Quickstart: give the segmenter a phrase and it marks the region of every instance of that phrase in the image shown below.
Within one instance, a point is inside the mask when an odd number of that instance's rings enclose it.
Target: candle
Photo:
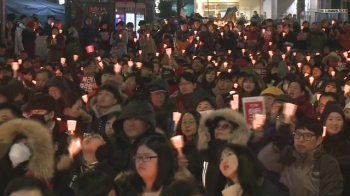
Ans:
[[[101,68],[103,69],[104,67],[104,65],[102,61],[101,61],[98,63]]]
[[[92,45],[90,45],[85,48],[87,53],[89,54],[94,52],[94,46]]]
[[[332,78],[333,77],[335,76],[335,71],[331,71]]]
[[[228,69],[228,71],[230,74],[232,70],[230,69]]]
[[[302,63],[298,62],[300,63],[297,63],[298,68],[300,69],[302,65]]]
[[[220,33],[223,38],[224,34],[224,33],[222,32]]]
[[[264,28],[263,30],[262,28],[262,32],[264,35],[266,30]]]
[[[62,34],[62,30],[60,28],[59,33]]]
[[[36,84],[36,81],[34,80],[31,81],[33,82],[31,83]]]
[[[56,118],[57,121],[61,121],[61,118]]]
[[[234,83],[234,88],[237,89],[238,87],[238,83]]]
[[[291,50],[291,46],[287,46],[287,51],[289,52]]]
[[[137,42],[137,38],[134,38],[134,42],[136,43]]]
[[[61,58],[61,64],[64,65],[66,64],[66,58]]]
[[[323,126],[323,130],[322,137],[325,137],[326,135],[326,130],[327,130],[326,126]]]
[[[95,58],[97,59],[96,60],[99,62],[101,61],[101,57],[99,56]]]
[[[133,66],[133,61],[128,61],[128,66],[131,67]]]
[[[244,56],[245,50],[245,49],[242,49],[242,53]]]
[[[313,84],[314,80],[314,77],[311,76],[309,79],[310,84]]]
[[[219,76],[221,73],[222,72],[217,72],[217,76]]]
[[[195,44],[195,48],[197,48],[198,44]]]
[[[22,63],[22,59],[18,59],[18,64],[21,65]]]
[[[273,53],[273,51],[269,50],[271,51],[268,51],[269,54],[272,59]]]
[[[181,150],[183,148],[184,144],[184,140],[182,135],[178,135],[176,136],[175,136],[171,138],[171,142],[173,145],[175,149],[179,150],[179,149]]]
[[[148,33],[146,35],[148,39],[150,36],[150,34]]]
[[[223,63],[225,70],[227,67],[228,63],[226,62]]]
[[[267,115],[261,114],[255,114],[253,115],[253,119],[252,126],[254,130],[255,130],[263,126],[265,122],[266,116]]]
[[[212,57],[213,56],[207,56],[207,60],[210,61],[211,61]],[[214,63],[215,63],[215,62],[214,61]]]
[[[284,54],[282,54],[282,59],[285,60],[286,55]]]
[[[156,52],[156,56],[159,57],[159,52]]]
[[[197,35],[196,40],[199,41],[199,36],[198,37]]]
[[[140,69],[141,69],[143,64],[141,62],[137,62],[135,63],[137,68]]]
[[[173,120],[175,123],[175,127],[179,121],[182,114],[179,112],[173,112]]]
[[[244,39],[247,40],[247,36],[244,36]]]
[[[122,39],[122,34],[119,34],[119,39]]]
[[[56,37],[56,35],[54,34],[52,34],[52,38],[55,39]]]
[[[305,29],[304,28],[304,26],[301,26],[301,30]]]
[[[79,56],[77,55],[73,55],[73,60],[76,62],[78,60]]]
[[[311,57],[312,56],[307,55],[309,56],[306,56],[307,61],[310,61]]]
[[[229,56],[232,52],[232,50],[228,50],[228,51]]]
[[[272,42],[269,42],[269,46],[272,46]]]
[[[346,50],[344,53],[343,51],[343,55],[346,59],[348,56],[348,52]]]
[[[19,63],[17,62],[12,62],[11,65],[12,70],[15,72],[19,69]]]
[[[285,37],[286,33],[284,31],[283,33],[283,37]]]
[[[194,31],[194,34],[197,35],[197,31]]]
[[[252,62],[253,66],[254,65],[256,64],[256,60],[253,59]]]
[[[290,103],[284,103],[283,106],[283,113],[285,117],[285,123],[289,123],[290,122],[290,118],[295,114],[297,107],[298,106]]]
[[[185,54],[185,50],[182,50],[182,54]]]
[[[239,36],[241,36],[241,32],[240,31],[238,32]]]
[[[322,93],[317,93],[317,101],[319,101],[321,94]]]
[[[166,48],[167,46],[167,44],[164,44],[163,47]]]
[[[230,91],[229,94],[232,95],[236,93],[236,91]]]
[[[139,50],[138,53],[141,57],[142,54],[142,50]]]
[[[296,56],[296,52],[293,52],[293,56]]]
[[[114,65],[114,71],[117,75],[118,74],[121,72],[122,68],[122,66],[117,63],[117,64]]]
[[[77,121],[75,120],[67,120],[67,124],[68,130],[74,132],[76,128]]]
[[[234,94],[233,96],[233,100],[230,101],[230,105],[232,110],[238,110],[239,104],[239,95],[238,94]]]
[[[170,57],[172,53],[172,49],[171,48],[167,48],[166,50],[166,54]]]
[[[82,98],[85,104],[86,103],[88,102],[88,95],[83,95]]]

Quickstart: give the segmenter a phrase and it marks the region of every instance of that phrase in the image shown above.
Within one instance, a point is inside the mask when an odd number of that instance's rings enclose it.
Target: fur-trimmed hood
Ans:
[[[53,177],[54,173],[54,148],[51,136],[47,128],[44,127],[37,122],[24,119],[15,119],[9,121],[5,123],[0,126],[0,159],[7,155],[14,141],[13,141],[19,134],[24,135],[27,139],[29,148],[32,154],[29,161],[28,166],[28,170],[34,173],[35,177],[42,179],[49,179]]]
[[[228,109],[222,109],[214,111],[208,115],[201,119],[200,126],[198,133],[199,137],[197,145],[198,150],[207,150],[208,148],[208,142],[213,139],[211,137],[210,131],[214,131],[215,130],[210,130],[210,126],[213,122],[212,121],[217,117],[222,117],[228,121],[236,123],[238,126],[238,128],[234,130],[228,142],[231,143],[237,144],[246,145],[251,135],[251,131],[244,119],[243,115],[236,111],[226,108]]]

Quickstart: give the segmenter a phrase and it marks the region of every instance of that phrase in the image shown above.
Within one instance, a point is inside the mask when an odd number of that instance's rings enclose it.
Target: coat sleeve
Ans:
[[[336,160],[332,160],[326,166],[322,168],[321,173],[320,191],[319,194],[321,196],[341,196],[343,191],[343,180],[339,165]]]
[[[21,39],[20,35],[19,35],[18,31],[15,31],[15,40],[17,47],[18,50],[23,51],[24,49]]]

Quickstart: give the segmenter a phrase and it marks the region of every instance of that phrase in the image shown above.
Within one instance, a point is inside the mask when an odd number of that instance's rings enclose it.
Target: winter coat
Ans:
[[[47,62],[52,62],[52,61],[56,62],[60,62],[60,60],[64,55],[65,44],[65,40],[63,36],[64,35],[59,34],[55,39],[56,40],[56,44],[52,44],[53,40],[52,37],[47,37],[46,41],[46,45],[48,50],[48,58]]]
[[[223,109],[214,111],[207,116],[201,119],[200,123],[200,127],[198,132],[199,136],[197,147],[203,157],[202,159],[206,161],[203,164],[202,181],[208,191],[213,195],[217,196],[221,195],[221,191],[224,190],[226,183],[226,178],[222,174],[219,169],[219,157],[218,152],[224,144],[228,143],[232,143],[237,144],[246,145],[251,135],[251,131],[248,126],[243,116],[239,113],[230,109]],[[233,131],[229,140],[228,141],[216,140],[214,137],[214,119],[218,118],[220,117],[238,125],[238,128]]]
[[[116,31],[111,34],[110,43],[111,47],[112,46],[111,50],[111,54],[114,55],[120,55],[127,54],[128,35],[128,34],[126,30],[120,32],[118,31]],[[121,38],[120,39],[119,34],[121,34]]]
[[[9,40],[7,35],[6,37],[5,42],[7,46],[8,50],[7,48],[9,54],[14,56],[18,54],[18,52],[23,51],[24,49],[21,38],[17,30],[16,29],[12,29],[11,32],[9,32],[11,35],[12,40]],[[9,46],[12,45],[12,47]],[[6,31],[8,31],[7,29]]]
[[[29,172],[35,175],[35,177],[46,182],[53,177],[54,173],[54,147],[52,141],[50,133],[47,129],[38,123],[37,122],[23,119],[14,119],[2,124],[0,128],[0,192],[3,193],[6,186],[12,179],[25,175]],[[14,141],[17,136],[22,135],[26,137],[28,142],[28,146],[32,154],[29,161],[23,163],[19,165],[15,168],[13,168],[8,154],[11,147],[16,141]]]
[[[93,118],[92,120],[91,131],[93,132],[97,132],[104,133],[105,131],[105,127],[107,122],[111,117],[115,115],[122,110],[122,109],[119,103],[111,107],[107,112],[103,114],[99,114],[98,110],[98,106],[99,105],[95,104],[92,109],[91,113],[90,113]]]
[[[320,147],[313,151],[306,154],[306,157],[302,158],[302,156],[290,147],[287,147],[282,153],[281,158],[281,162],[284,167],[281,173],[281,177],[280,182],[284,184],[289,188],[290,192],[290,196],[298,196],[302,195],[315,196],[338,196],[342,195],[343,187],[343,181],[341,173],[338,162],[324,151],[323,147]]]
[[[343,176],[344,182],[343,196],[350,195],[350,186],[349,188],[350,180],[350,135],[348,129],[349,126],[345,126],[343,130],[339,133],[335,135],[329,135],[327,134],[323,141],[323,147],[327,153],[337,160],[340,166],[341,172]]]
[[[36,44],[35,42],[36,38],[36,34],[33,29],[27,28],[23,30],[22,35],[22,43],[25,50],[28,54],[29,58],[35,59],[35,48]]]
[[[113,147],[113,159],[115,162],[113,165],[117,171],[126,171],[132,168],[134,162],[133,157],[135,153],[138,142],[143,138],[155,132],[156,122],[155,112],[153,107],[148,101],[142,100],[133,100],[126,105],[123,109],[121,113],[113,124],[113,129],[115,134],[110,137]],[[143,134],[136,139],[131,143],[125,133],[123,128],[123,124],[125,120],[131,118],[135,118],[140,119],[146,121],[150,125],[148,130]]]
[[[297,98],[296,97],[298,108],[300,108],[303,112],[305,116],[307,116],[311,117],[315,116],[315,113],[312,105],[309,101],[305,99],[305,96],[301,96]]]
[[[321,31],[311,31],[308,36],[307,39],[307,44],[309,49],[314,50],[322,51],[323,47],[327,44],[327,37],[325,33]]]
[[[150,53],[155,53],[157,52],[157,48],[153,39],[154,38],[149,38],[145,37],[147,38],[141,38],[139,41],[140,47],[142,51],[142,56],[145,56],[149,54]]]

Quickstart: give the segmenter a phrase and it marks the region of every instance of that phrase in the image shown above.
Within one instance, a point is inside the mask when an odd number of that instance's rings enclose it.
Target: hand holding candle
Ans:
[[[254,130],[256,130],[262,127],[265,123],[266,115],[260,114],[254,114],[253,119],[252,126]]]
[[[179,155],[182,154],[182,149],[184,146],[184,140],[182,135],[179,135],[175,136],[171,138],[171,142],[175,149],[178,151]]]
[[[176,127],[180,119],[182,114],[179,112],[173,112],[173,121],[175,122],[175,126],[174,129],[176,129]]]
[[[234,110],[238,110],[239,106],[239,95],[238,94],[234,94],[233,96],[233,100],[230,101],[231,109]]]
[[[313,84],[314,80],[314,77],[311,76],[309,79],[310,84]]]
[[[81,149],[81,143],[80,139],[72,139],[68,147],[69,155],[70,158],[72,159]]]
[[[17,72],[19,68],[19,63],[17,62],[12,62],[11,65],[12,70],[15,72]]]
[[[88,102],[88,96],[87,95],[83,95],[82,98],[85,104],[86,103]]]
[[[293,115],[294,116],[295,113],[297,108],[297,105],[296,105],[289,103],[284,103],[283,106],[283,111],[285,123],[290,123],[290,119]]]

